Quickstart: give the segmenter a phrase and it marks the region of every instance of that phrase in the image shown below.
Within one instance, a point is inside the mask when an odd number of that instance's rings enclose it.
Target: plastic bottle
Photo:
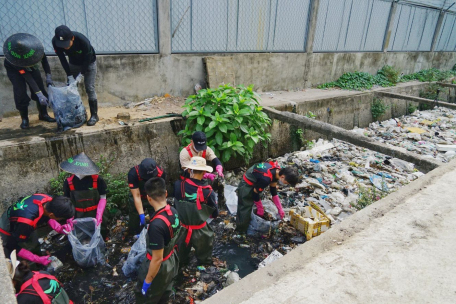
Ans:
[[[63,264],[57,257],[53,256],[52,256],[48,259],[52,261],[51,262],[49,265],[47,270],[50,271],[55,271],[59,268],[63,266]]]

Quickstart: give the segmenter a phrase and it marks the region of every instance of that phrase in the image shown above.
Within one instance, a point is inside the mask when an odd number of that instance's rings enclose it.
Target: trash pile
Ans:
[[[456,110],[440,107],[436,107],[432,110],[422,111],[416,111],[410,115],[381,122],[375,122],[370,124],[368,128],[358,128],[352,129],[355,133],[369,137],[384,143],[403,148],[408,151],[423,155],[430,158],[434,158],[442,162],[447,162],[456,156]]]

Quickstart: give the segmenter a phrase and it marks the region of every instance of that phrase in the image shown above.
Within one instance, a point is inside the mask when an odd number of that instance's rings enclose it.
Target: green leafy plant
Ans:
[[[400,75],[400,71],[391,66],[387,65],[384,65],[377,73],[376,83],[384,87],[389,86],[395,86],[398,81],[399,81]]]
[[[443,87],[435,83],[430,83],[427,88],[424,89],[420,91],[419,95],[420,97],[432,100],[438,100],[445,101],[445,99],[440,95],[442,95],[441,92],[443,91]]]
[[[50,181],[50,186],[48,191],[50,195],[55,196],[60,196],[64,195],[63,190],[63,185],[65,181],[70,175],[70,174],[64,171],[60,171],[58,176],[56,177],[58,178],[52,178]]]
[[[308,118],[313,119],[317,118],[316,117],[316,116],[313,112],[309,111],[304,115]]]
[[[418,108],[412,104],[409,104],[408,109],[408,113],[411,114],[415,112]]]
[[[252,158],[254,146],[258,143],[262,142],[265,148],[270,140],[271,134],[266,131],[271,124],[271,121],[263,111],[259,103],[260,96],[253,91],[253,85],[247,87],[241,86],[233,87],[226,84],[215,89],[205,89],[199,90],[197,94],[189,96],[186,101],[184,107],[185,109],[182,115],[187,117],[185,129],[177,134],[183,136],[183,145],[187,145],[191,139],[191,135],[196,131],[205,131],[207,138],[207,143],[221,159],[225,163],[233,157],[240,157],[244,159],[246,163]]]
[[[375,97],[371,105],[371,110],[372,116],[374,120],[375,121],[384,114],[386,113],[386,110],[390,107],[386,105],[383,100],[376,98]]]
[[[381,199],[387,195],[388,194],[381,191],[374,187],[370,188],[359,186],[359,200],[351,206],[358,210],[364,209],[364,208]]]

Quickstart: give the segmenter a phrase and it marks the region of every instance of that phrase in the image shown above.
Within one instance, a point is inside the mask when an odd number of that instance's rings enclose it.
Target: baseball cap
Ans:
[[[205,133],[200,131],[196,131],[198,132],[194,132],[192,136],[192,140],[196,150],[201,151],[206,150],[207,148],[206,139],[207,141]]]
[[[61,25],[55,29],[55,42],[57,47],[62,48],[68,48],[70,44],[70,42],[74,35],[73,34],[71,30],[66,26],[65,25]]]
[[[141,163],[139,166],[139,174],[142,179],[147,180],[155,176],[156,176],[157,168],[157,164],[155,160],[151,158],[145,158]]]

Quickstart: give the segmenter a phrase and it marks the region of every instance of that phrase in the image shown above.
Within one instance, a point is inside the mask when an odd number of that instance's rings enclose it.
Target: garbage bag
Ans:
[[[266,213],[270,214],[273,220],[271,221],[267,220],[256,215],[256,207],[252,208],[251,219],[247,231],[247,235],[254,236],[259,236],[270,233],[278,227],[281,220],[276,207],[271,201],[267,200],[263,200],[262,203]]]
[[[72,128],[77,128],[83,125],[87,119],[87,114],[78,91],[77,83],[81,81],[82,76],[80,74],[76,79],[76,81],[69,85],[57,86],[48,86],[48,90],[49,100],[53,110],[59,131],[65,131]]]
[[[125,276],[131,276],[136,273],[141,264],[146,256],[146,238],[147,230],[145,227],[140,234],[138,240],[134,243],[122,268],[122,270]]]
[[[89,218],[80,218],[74,220],[74,228],[68,236],[69,241],[72,246],[72,250],[74,258],[77,264],[82,267],[90,267],[94,266],[98,263],[105,264],[104,255],[105,249],[105,245],[100,232],[101,225],[97,226],[94,218],[87,217]]]
[[[225,185],[225,191],[224,191],[226,202],[227,207],[231,215],[236,215],[237,211],[238,200],[237,193],[236,194],[237,187],[236,187],[229,185]]]

